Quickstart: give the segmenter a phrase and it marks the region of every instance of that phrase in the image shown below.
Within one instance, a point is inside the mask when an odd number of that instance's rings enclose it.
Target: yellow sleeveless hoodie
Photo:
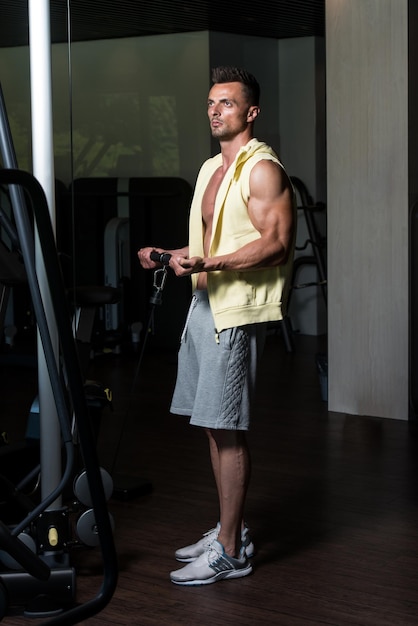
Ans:
[[[293,255],[293,250],[286,264],[271,268],[248,271],[219,271],[207,273],[207,286],[210,305],[214,318],[217,332],[232,327],[255,323],[281,320],[284,314],[285,303]],[[254,138],[239,150],[235,160],[226,173],[218,191],[215,203],[209,257],[232,253],[247,243],[260,237],[260,233],[256,230],[248,216],[247,206],[250,194],[249,183],[251,169],[259,161],[265,159],[271,160],[283,167],[274,151],[267,145]],[[213,174],[222,163],[222,155],[218,154],[204,163],[201,168],[197,180],[190,213],[189,226],[189,255],[203,257],[203,231],[201,206],[204,192]],[[198,274],[192,274],[192,286],[196,288]]]

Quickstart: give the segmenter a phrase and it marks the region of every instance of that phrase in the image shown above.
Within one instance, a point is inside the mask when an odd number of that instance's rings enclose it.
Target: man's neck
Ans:
[[[252,134],[247,134],[239,135],[231,140],[223,141],[225,142],[220,141],[220,145],[223,165],[222,166],[223,170],[226,171],[234,161],[240,149],[244,146],[253,138]]]

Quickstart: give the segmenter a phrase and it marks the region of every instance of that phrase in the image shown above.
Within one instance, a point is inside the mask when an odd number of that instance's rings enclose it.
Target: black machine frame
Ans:
[[[35,315],[55,402],[66,459],[64,471],[57,487],[25,516],[21,522],[11,530],[0,521],[0,548],[12,556],[23,568],[18,571],[0,570],[0,620],[3,616],[1,610],[16,599],[20,604],[25,596],[29,603],[32,595],[44,591],[50,585],[52,596],[62,584],[72,588],[74,573],[65,557],[54,558],[54,554],[35,553],[19,539],[19,534],[46,512],[50,518],[54,516],[53,504],[72,476],[74,456],[69,414],[69,402],[77,424],[79,443],[89,486],[103,563],[103,580],[101,588],[95,597],[81,605],[65,607],[45,623],[51,626],[61,624],[75,624],[96,614],[106,606],[112,597],[117,584],[118,568],[112,529],[90,420],[76,344],[74,339],[69,308],[46,197],[40,184],[30,173],[18,170],[2,89],[0,84],[0,149],[5,169],[0,169],[0,185],[8,186],[12,205],[14,225],[26,272]],[[52,344],[50,331],[40,291],[35,259],[34,233],[30,217],[32,217],[39,236],[40,251],[45,269],[54,318],[60,342],[60,361],[65,371],[65,387]],[[61,509],[56,511],[56,516],[62,518],[63,514]],[[39,524],[40,532],[44,532],[43,524]]]

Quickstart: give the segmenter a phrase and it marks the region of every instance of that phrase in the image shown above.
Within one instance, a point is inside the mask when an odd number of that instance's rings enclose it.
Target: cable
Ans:
[[[138,380],[140,369],[143,359],[147,342],[148,336],[150,334],[154,324],[154,318],[155,306],[162,304],[162,292],[165,285],[167,273],[167,267],[170,255],[166,252],[166,263],[162,269],[157,269],[154,273],[153,292],[150,298],[150,304],[151,306],[140,353],[134,374],[130,392],[128,398],[128,403],[115,450],[113,464],[112,462],[111,474],[115,473],[115,468],[119,457],[122,441],[129,415],[133,393]],[[158,255],[158,261],[164,255]]]

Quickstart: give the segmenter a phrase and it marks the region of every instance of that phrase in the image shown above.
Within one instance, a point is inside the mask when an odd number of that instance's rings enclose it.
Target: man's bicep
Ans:
[[[277,164],[272,161],[261,161],[252,169],[250,180],[250,196],[248,206],[249,216],[255,227],[261,233],[266,229],[271,229],[283,231],[283,234],[292,227],[293,215],[293,194],[290,182],[283,169]]]

